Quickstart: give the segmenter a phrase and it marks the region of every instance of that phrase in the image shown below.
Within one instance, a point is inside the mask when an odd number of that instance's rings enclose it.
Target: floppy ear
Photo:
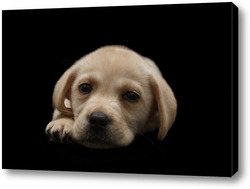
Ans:
[[[61,77],[57,82],[54,89],[53,96],[52,101],[53,99],[53,104],[54,108],[58,109],[58,111],[59,111],[65,115],[70,117],[73,116],[73,112],[72,109],[65,106],[65,101],[66,97],[69,101],[71,97],[71,88],[72,84],[76,77],[77,71],[77,65],[75,64],[72,66],[67,70],[64,73]]]
[[[172,125],[175,119],[177,110],[177,105],[176,100],[172,91],[170,87],[161,75],[157,74],[153,74],[150,78],[150,82],[151,88],[153,92],[154,97],[157,103],[159,113],[160,117],[160,126],[158,135],[157,140],[162,141],[166,135],[168,131]]]

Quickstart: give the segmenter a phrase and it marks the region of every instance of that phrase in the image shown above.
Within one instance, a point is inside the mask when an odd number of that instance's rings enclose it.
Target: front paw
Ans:
[[[50,140],[54,141],[55,142],[68,143],[72,143],[72,129],[74,121],[72,119],[68,118],[62,118],[50,122],[47,126],[45,131],[48,136],[49,136]]]

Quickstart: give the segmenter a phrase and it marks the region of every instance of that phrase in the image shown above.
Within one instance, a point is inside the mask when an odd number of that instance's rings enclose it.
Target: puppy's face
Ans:
[[[126,51],[117,49],[115,50],[108,50],[102,51],[97,54],[91,54],[85,58],[79,67],[78,73],[71,90],[71,104],[74,115],[75,122],[73,126],[73,138],[79,143],[88,147],[107,148],[128,145],[133,140],[136,133],[140,133],[154,107],[154,102],[147,77],[143,67],[142,58],[133,53],[129,53]]]
[[[73,127],[67,126],[67,133],[70,133],[73,140],[87,147],[96,148],[111,148],[125,146],[132,142],[136,134],[141,134],[144,132],[152,131],[159,128],[158,140],[163,140],[175,119],[176,113],[176,101],[173,92],[162,76],[156,65],[151,60],[140,55],[129,49],[115,46],[108,46],[99,49],[89,54],[78,61],[70,68],[66,71],[56,84],[53,96],[53,103],[55,108],[61,113],[61,117],[73,118]],[[69,100],[70,104],[66,105],[65,99]],[[60,123],[53,122],[54,126]]]

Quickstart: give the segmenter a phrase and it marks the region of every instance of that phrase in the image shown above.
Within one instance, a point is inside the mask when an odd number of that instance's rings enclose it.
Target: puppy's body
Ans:
[[[52,122],[48,124],[46,131],[52,140],[66,142],[69,138],[87,147],[96,148],[111,148],[129,145],[133,140],[135,135],[154,130],[159,128],[158,140],[163,140],[174,120],[176,115],[176,101],[171,89],[162,77],[160,72],[156,65],[149,59],[142,56],[124,47],[116,46],[107,46],[98,49],[82,58],[66,71],[56,84],[53,96],[53,102],[55,109]]]

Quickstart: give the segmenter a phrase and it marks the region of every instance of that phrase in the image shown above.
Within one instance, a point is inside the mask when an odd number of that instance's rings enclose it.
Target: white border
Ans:
[[[250,96],[250,86],[248,82],[250,81],[250,59],[249,61],[250,49],[249,32],[250,22],[250,0],[235,0],[234,3],[239,7],[239,84],[239,120],[239,144],[240,148],[239,161],[239,165],[240,171],[232,178],[193,177],[187,176],[168,176],[146,175],[118,174],[84,173],[60,172],[38,171],[22,171],[0,170],[0,188],[12,188],[41,189],[56,188],[60,189],[79,188],[99,188],[103,189],[108,188],[117,188],[121,189],[136,188],[150,189],[155,188],[174,188],[179,189],[183,188],[188,189],[200,188],[205,189],[209,188],[232,189],[238,189],[250,187],[250,147],[246,145],[250,143],[250,132],[249,100],[246,98]],[[229,1],[181,0],[121,0],[119,1],[111,0],[36,0],[0,0],[0,10],[13,9],[54,8],[100,6],[129,5],[158,4],[200,3],[215,2],[227,2]],[[0,165],[2,168],[2,140],[0,140]],[[0,91],[0,104],[2,108],[2,85]],[[2,109],[0,109],[0,120],[2,124]],[[2,15],[0,15],[0,27],[2,27]],[[0,76],[0,86],[2,83],[2,75]],[[0,132],[0,137],[2,137],[2,126]],[[2,43],[2,28],[0,40]],[[0,53],[0,59],[2,62],[2,53]],[[2,45],[0,45],[0,52],[2,52]],[[0,72],[2,74],[2,66],[1,63]]]

